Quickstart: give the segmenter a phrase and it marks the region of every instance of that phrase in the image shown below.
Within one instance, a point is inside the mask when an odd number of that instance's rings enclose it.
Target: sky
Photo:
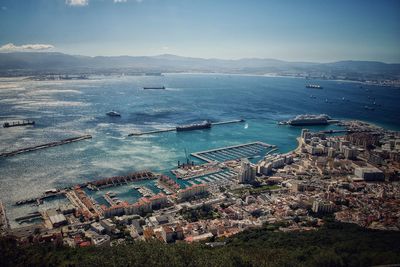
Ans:
[[[0,0],[0,51],[53,51],[79,55],[97,56],[174,54],[194,57],[231,59],[244,58],[273,58],[292,61],[330,62],[340,60],[370,60],[396,63],[400,63],[400,1],[382,0],[259,0]]]

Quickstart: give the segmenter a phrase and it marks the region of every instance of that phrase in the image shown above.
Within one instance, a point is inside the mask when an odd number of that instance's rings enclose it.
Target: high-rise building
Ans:
[[[246,159],[242,159],[241,161],[241,165],[240,170],[238,174],[238,177],[239,183],[251,183],[255,181],[256,172],[256,168],[252,166],[252,164]]]
[[[310,132],[308,129],[302,129],[301,134],[301,138],[304,140],[306,140],[310,138],[311,137],[311,133]]]
[[[333,203],[329,201],[325,201],[315,200],[313,203],[312,207],[312,211],[316,213],[330,213],[334,212],[335,208],[335,206]]]
[[[357,177],[364,179],[366,181],[384,181],[385,179],[384,173],[380,170],[378,168],[372,167],[357,167],[359,168],[355,168],[354,173]]]
[[[359,151],[355,148],[352,148],[344,146],[342,150],[343,150],[344,155],[346,159],[353,159],[357,158],[358,152]]]

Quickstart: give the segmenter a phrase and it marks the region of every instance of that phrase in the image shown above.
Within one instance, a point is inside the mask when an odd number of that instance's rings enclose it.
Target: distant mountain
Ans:
[[[400,79],[400,64],[392,64],[370,61],[341,61],[329,63],[297,62],[291,62],[273,59],[249,58],[234,60],[193,58],[167,54],[152,56],[98,56],[94,57],[71,55],[61,53],[33,52],[14,52],[10,53],[0,53],[0,76],[19,75],[48,74],[107,73],[117,73],[170,72],[210,72],[256,74],[269,74],[334,79],[338,78],[343,79],[363,80],[368,79]]]

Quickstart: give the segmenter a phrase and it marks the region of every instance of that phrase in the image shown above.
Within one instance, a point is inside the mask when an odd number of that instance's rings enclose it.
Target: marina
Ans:
[[[145,186],[138,186],[137,189],[141,194],[142,196],[147,197],[151,197],[155,195],[154,192]]]
[[[192,156],[207,162],[222,162],[236,159],[245,158],[252,158],[260,155],[264,152],[268,153],[267,149],[268,150],[275,149],[276,146],[257,141],[255,142],[238,145],[220,148],[203,151],[199,152],[191,153],[191,157]]]
[[[198,184],[205,183],[203,184],[221,185],[225,185],[234,182],[237,178],[237,173],[231,170],[227,170],[229,171],[224,171],[207,175],[202,177],[190,180],[188,180],[189,183],[193,185],[197,183]]]

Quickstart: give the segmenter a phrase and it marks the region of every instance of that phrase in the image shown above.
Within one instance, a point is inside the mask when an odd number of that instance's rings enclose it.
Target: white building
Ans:
[[[334,212],[335,208],[334,204],[330,202],[321,201],[319,200],[315,200],[313,203],[312,207],[312,211],[316,213],[330,213]]]
[[[256,174],[256,166],[253,167],[250,162],[246,159],[242,159],[241,161],[241,165],[240,169],[238,173],[238,179],[239,183],[250,183],[254,182]]]
[[[195,196],[203,194],[207,192],[207,185],[205,184],[197,184],[199,185],[194,185],[184,189],[179,190],[177,194],[178,199],[183,200],[183,199],[187,199]]]

